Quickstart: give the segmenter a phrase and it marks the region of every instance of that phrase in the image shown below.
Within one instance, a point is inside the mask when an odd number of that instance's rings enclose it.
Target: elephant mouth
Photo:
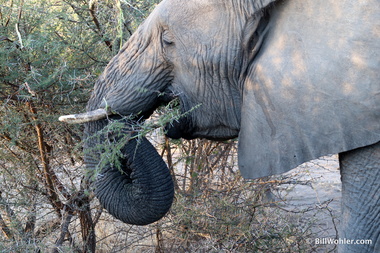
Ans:
[[[160,105],[166,105],[174,100],[179,101],[174,103],[175,107],[179,109],[179,114],[176,119],[169,119],[169,120],[164,127],[164,131],[167,136],[173,139],[185,138],[189,140],[197,137],[192,135],[194,129],[189,112],[194,108],[187,110],[185,104],[180,96],[176,96],[171,92],[169,93],[165,93],[161,96],[157,107]],[[86,123],[101,120],[117,114],[110,109],[105,109],[101,108],[95,110],[79,114],[66,115],[59,117],[59,121],[65,122],[71,124],[75,124]],[[154,110],[144,114],[143,117],[144,119],[149,117],[153,112]]]
[[[78,114],[63,115],[59,117],[59,121],[64,122],[70,124],[79,124],[97,121],[101,120],[113,115],[120,115],[110,107],[106,108],[100,108],[90,111]],[[146,119],[153,114],[154,110],[161,105],[166,105],[172,101],[178,98],[182,113],[184,110],[183,101],[179,98],[181,97],[176,95],[168,88],[164,92],[160,93],[157,99],[156,106],[150,110],[144,113],[142,118]]]

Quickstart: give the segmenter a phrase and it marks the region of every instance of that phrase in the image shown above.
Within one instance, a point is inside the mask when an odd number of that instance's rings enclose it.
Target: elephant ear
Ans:
[[[326,25],[340,27],[336,24],[331,24],[323,19],[319,20],[320,24],[302,16],[294,16],[300,6],[292,7],[293,1],[287,1],[288,6],[282,6],[280,11],[274,8],[271,14],[266,35],[258,51],[250,62],[246,72],[244,82],[238,150],[239,167],[243,177],[253,179],[286,172],[305,162],[325,155],[338,153],[373,144],[380,140],[380,69],[372,53],[380,51],[379,44],[372,44],[368,47],[361,47],[359,42],[363,33],[370,34],[371,24],[366,24],[364,32],[357,28],[357,35],[348,29],[326,31]],[[343,59],[354,51],[362,61],[358,62],[353,59]],[[329,47],[338,44],[341,37],[347,42],[346,48]],[[329,40],[321,40],[322,35],[329,38]],[[378,41],[373,38],[362,38],[371,41]],[[308,4],[314,5],[313,1],[303,1]],[[345,22],[336,19],[337,24]],[[307,6],[317,10],[316,6]],[[293,15],[292,19],[286,18]]]
[[[272,84],[273,79],[269,75],[266,80],[255,79],[246,83],[243,98],[241,127],[239,135],[238,154],[239,167],[243,177],[252,179],[284,173],[303,163],[326,155],[339,153],[373,144],[380,141],[380,88],[373,86],[371,90],[364,88],[368,93],[367,97],[363,91],[359,96],[348,99],[344,95],[342,90],[336,90],[334,95],[324,92],[323,88],[318,91],[306,88],[293,91]],[[268,67],[266,74],[270,74]],[[361,88],[359,82],[357,88]],[[291,95],[290,92],[296,93]]]
[[[243,30],[242,48],[244,52],[243,59],[243,67],[244,69],[252,62],[259,51],[267,33],[268,29],[269,15],[264,9],[256,13],[248,18]]]

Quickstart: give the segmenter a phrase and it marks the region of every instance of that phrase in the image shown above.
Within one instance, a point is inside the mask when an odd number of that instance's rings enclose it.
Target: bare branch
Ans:
[[[16,33],[17,33],[20,45],[20,48],[23,49],[23,43],[20,31],[19,30],[19,25],[21,18],[22,14],[22,10],[24,2],[24,0],[22,0],[19,7],[18,18],[17,23],[15,25]]]
[[[72,212],[71,211],[67,211],[64,216],[63,222],[61,226],[61,231],[60,236],[57,240],[55,244],[55,247],[52,252],[55,253],[61,252],[59,250],[60,245],[61,247],[67,234],[69,234],[69,225],[73,216]]]
[[[104,38],[104,35],[99,21],[96,16],[95,5],[95,0],[91,0],[89,3],[89,9],[90,15],[97,29],[97,33],[98,33],[100,37]],[[112,43],[108,40],[104,40],[104,42],[108,48],[112,51]]]
[[[2,231],[4,235],[7,239],[13,239],[14,237],[12,232],[6,224],[1,215],[0,213],[0,228]]]
[[[10,5],[10,12],[6,21],[4,25],[4,27],[7,27],[10,21],[12,14],[13,7],[12,9],[13,5],[13,0],[11,0]]]
[[[38,143],[38,147],[40,154],[40,159],[42,164],[47,190],[49,194],[49,198],[55,210],[59,217],[61,217],[61,213],[60,210],[62,210],[64,205],[60,200],[58,195],[54,189],[54,183],[58,184],[58,187],[65,195],[67,192],[57,178],[53,170],[51,169],[47,153],[47,149],[41,125],[37,121],[37,114],[36,109],[31,102],[26,102],[32,114],[31,118],[35,121],[35,130],[37,134]]]

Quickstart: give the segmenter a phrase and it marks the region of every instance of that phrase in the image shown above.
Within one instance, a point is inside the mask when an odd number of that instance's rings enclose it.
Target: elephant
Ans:
[[[286,172],[307,161],[329,154],[339,154],[342,185],[342,227],[338,236],[347,240],[370,239],[370,245],[351,244],[339,245],[339,252],[380,252],[380,13],[379,0],[194,0],[162,0],[107,66],[96,82],[85,113],[62,116],[61,121],[72,123],[85,123],[85,136],[91,136],[105,127],[110,121],[128,116],[125,122],[125,132],[136,134],[131,129],[131,123],[149,118],[157,107],[174,99],[179,99],[181,111],[187,115],[165,126],[166,136],[173,138],[223,140],[238,138],[238,166],[243,178],[254,179]],[[143,225],[158,221],[170,209],[174,194],[172,178],[166,165],[148,140],[133,138],[120,150],[125,153],[122,162],[123,174],[110,163],[100,172],[95,182],[95,192],[101,203],[112,215],[127,223]],[[84,160],[89,171],[99,164],[99,156],[85,155]],[[84,145],[85,151],[97,143],[89,137]],[[103,139],[112,138],[105,134]]]

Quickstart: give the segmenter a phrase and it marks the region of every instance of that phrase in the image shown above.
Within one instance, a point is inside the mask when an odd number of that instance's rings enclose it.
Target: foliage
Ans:
[[[95,180],[97,175],[103,168],[109,164],[121,170],[121,163],[120,165],[121,158],[125,155],[120,151],[130,139],[139,139],[144,136],[148,135],[157,130],[159,131],[158,135],[164,135],[163,129],[168,125],[186,116],[193,111],[197,109],[200,105],[195,106],[186,112],[180,112],[179,99],[177,98],[171,101],[167,104],[157,108],[155,114],[151,116],[148,120],[140,121],[131,120],[135,116],[124,116],[120,115],[117,119],[108,118],[106,126],[94,135],[87,138],[90,143],[98,143],[98,145],[87,148],[86,155],[91,156],[96,156],[100,153],[100,161],[95,171],[90,171],[91,175],[88,176]],[[128,125],[128,129],[126,131],[126,125]],[[107,139],[103,137],[107,135]]]
[[[5,236],[0,239],[0,251],[23,251],[34,248],[43,248],[45,237],[55,232],[55,237],[50,246],[56,251],[67,239],[71,249],[87,251],[95,246],[94,228],[98,218],[90,212],[90,205],[93,198],[89,193],[87,182],[83,178],[81,147],[73,148],[76,144],[81,142],[82,130],[81,126],[67,126],[57,121],[58,116],[66,113],[83,111],[94,82],[112,56],[116,54],[121,46],[157,1],[127,1],[111,0],[107,1],[61,0],[0,0],[0,119],[0,228]],[[79,219],[81,229],[73,230],[68,228]],[[81,231],[79,238],[75,231]]]

